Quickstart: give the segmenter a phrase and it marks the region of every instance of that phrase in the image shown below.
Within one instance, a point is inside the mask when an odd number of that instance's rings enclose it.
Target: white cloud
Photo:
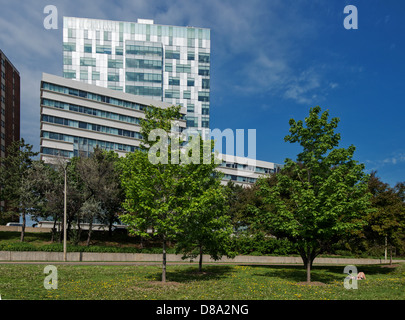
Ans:
[[[369,166],[369,171],[374,171],[382,168],[386,166],[393,166],[405,163],[405,153],[401,152],[395,152],[390,156],[383,159],[377,160],[366,160],[366,162]]]

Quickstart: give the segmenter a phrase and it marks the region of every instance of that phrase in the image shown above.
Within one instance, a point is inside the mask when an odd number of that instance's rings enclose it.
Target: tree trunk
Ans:
[[[166,239],[164,235],[163,244],[163,255],[162,272],[162,282],[166,282]]]
[[[54,222],[51,234],[51,242],[53,243],[55,241],[56,229],[57,219],[55,216],[54,221]]]
[[[23,242],[24,242],[25,230],[26,223],[26,219],[25,212],[23,212],[22,215],[22,227],[20,241]]]
[[[89,224],[88,236],[87,240],[87,244],[86,244],[88,248],[90,246],[90,242],[92,230],[92,219]]]
[[[113,221],[109,221],[108,234],[110,238],[111,238],[113,234],[112,235],[112,231]]]
[[[306,267],[307,275],[307,282],[310,283],[311,281],[311,262],[308,260],[310,259],[308,259]]]
[[[313,261],[315,257],[314,250],[311,252],[310,248],[309,250],[308,248],[307,252],[304,250],[300,250],[300,254],[304,264],[304,268],[306,269],[307,279],[307,283],[311,282],[311,270]]]
[[[390,265],[392,265],[392,245],[390,245]]]
[[[199,266],[199,270],[200,274],[202,272],[202,268],[203,254],[202,245],[200,245],[200,250],[199,254],[200,253]]]

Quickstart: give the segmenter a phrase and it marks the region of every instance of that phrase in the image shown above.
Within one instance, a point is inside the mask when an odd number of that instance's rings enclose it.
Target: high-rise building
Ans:
[[[93,148],[97,146],[105,150],[113,150],[121,156],[128,152],[132,152],[140,146],[141,138],[140,130],[141,130],[140,122],[145,116],[144,110],[154,102],[155,107],[164,108],[171,107],[168,103],[152,100],[148,98],[134,95],[80,82],[44,73],[41,82],[41,139],[40,143],[41,160],[48,162],[53,162],[55,158],[71,158],[75,156],[87,156],[93,152]],[[185,120],[179,120],[177,125],[180,131],[186,128]],[[186,109],[182,108],[180,112],[185,116]]]
[[[0,51],[0,101],[1,109],[0,118],[1,124],[0,155],[3,159],[7,154],[7,150],[13,141],[18,141],[20,138],[20,76],[19,72],[5,55],[1,49]],[[0,211],[2,211],[6,203],[1,202],[0,207]]]
[[[169,26],[154,24],[154,20],[139,19],[135,22],[129,22],[102,20],[68,17],[64,17],[63,28],[63,74],[65,78],[73,79],[138,96],[145,96],[157,101],[163,101],[173,105],[182,105],[187,111],[187,128],[198,132],[207,137],[209,125],[210,93],[210,30],[205,28]]]
[[[0,116],[1,120],[1,149],[0,153],[3,158],[6,154],[6,150],[11,143],[20,139],[20,76],[19,72],[0,49],[0,55],[1,85],[0,92],[1,114]]]

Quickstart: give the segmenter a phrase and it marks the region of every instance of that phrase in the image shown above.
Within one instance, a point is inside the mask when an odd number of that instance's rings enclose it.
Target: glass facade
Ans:
[[[64,17],[63,30],[63,59],[64,63],[63,72],[65,78],[74,79],[99,86],[147,97],[172,104],[193,107],[188,109],[188,126],[205,135],[204,129],[209,127],[210,81],[210,30],[203,28],[168,26],[154,24],[152,20],[138,20],[138,23],[68,17]]]

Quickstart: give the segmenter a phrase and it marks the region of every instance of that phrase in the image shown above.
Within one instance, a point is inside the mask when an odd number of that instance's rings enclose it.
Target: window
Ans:
[[[72,65],[72,57],[65,56],[63,59],[64,66],[65,65]]]
[[[189,65],[185,65],[180,64],[176,65],[176,72],[179,73],[191,73],[191,66]]]
[[[209,92],[205,92],[199,91],[198,94],[198,101],[207,102],[209,101]]]
[[[156,96],[162,97],[162,89],[159,87],[136,86],[127,85],[125,90],[127,93],[131,93],[137,95]]]
[[[104,31],[104,41],[111,41],[111,32],[109,31]]]
[[[92,72],[92,80],[100,80],[100,72]]]
[[[115,50],[115,54],[118,55],[123,55],[123,47],[122,46],[120,47],[116,47]]]
[[[195,105],[187,105],[187,112],[190,113],[194,113],[194,109],[195,111],[194,106]]]
[[[127,58],[126,61],[126,67],[129,68],[133,68],[150,69],[161,70],[162,68],[162,61],[160,60],[153,60],[139,59],[135,59]]]
[[[186,126],[189,127],[198,127],[198,119],[197,117],[187,116],[186,117]]]
[[[165,71],[168,72],[172,72],[173,70],[173,68],[172,63],[166,63],[165,66]]]
[[[205,115],[209,115],[209,106],[207,106],[203,105],[202,108],[202,114]]]
[[[108,74],[108,81],[118,82],[119,80],[119,74]]]
[[[210,79],[202,79],[202,89],[209,89],[210,87]]]
[[[159,56],[160,58],[162,55],[162,48],[160,47],[147,46],[135,45],[126,45],[126,52],[127,54],[140,55]]]
[[[87,53],[92,53],[92,45],[90,44],[85,44],[84,47],[84,52]]]
[[[198,54],[199,60],[197,60],[201,63],[209,63],[210,61],[210,54],[208,53],[199,53],[199,56]]]
[[[111,54],[112,50],[110,45],[97,45],[96,48],[96,53],[107,54]]]
[[[187,79],[187,86],[189,86],[193,87],[195,82],[194,79]]]
[[[165,58],[168,59],[180,59],[180,52],[173,51],[169,50],[166,50],[165,54]]]
[[[64,71],[64,78],[71,79],[75,79],[76,77],[76,72],[74,71]]]
[[[180,78],[178,78],[170,77],[169,80],[169,85],[174,85],[179,86],[180,84]]]
[[[191,99],[191,91],[184,91],[183,94],[183,98],[186,99]]]
[[[208,71],[210,71],[210,67],[208,66],[199,66],[198,74],[202,76],[209,76],[210,72]]]
[[[178,90],[165,90],[165,98],[175,98],[179,99],[180,97],[180,91]]]
[[[188,52],[187,59],[188,60],[190,61],[195,60],[195,53],[193,52]]]
[[[84,57],[80,58],[80,66],[90,66],[95,67],[96,65],[96,59],[94,58],[93,58]]]
[[[123,68],[123,61],[118,59],[108,59],[108,68]]]
[[[86,71],[81,71],[80,74],[80,79],[83,80],[88,80],[88,72]]]
[[[68,38],[76,38],[76,30],[74,29],[69,28],[68,31]]]
[[[72,42],[67,42],[63,43],[63,51],[70,51],[68,52],[76,51],[76,43]]]
[[[161,83],[162,81],[162,74],[146,73],[126,72],[126,79],[127,81],[144,82]]]

